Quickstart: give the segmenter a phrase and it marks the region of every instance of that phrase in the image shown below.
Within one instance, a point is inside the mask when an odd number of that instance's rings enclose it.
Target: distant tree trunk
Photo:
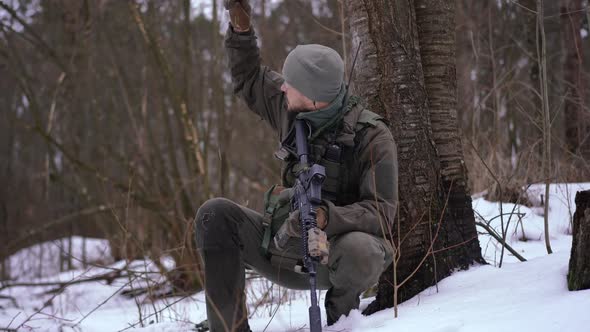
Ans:
[[[3,233],[8,235],[8,212],[7,207],[5,202],[8,201],[4,197],[4,193],[0,191],[0,229],[2,229]],[[1,252],[0,257],[0,281],[9,280],[10,278],[10,258],[5,252]],[[2,237],[3,242],[8,240],[8,236],[4,235]]]
[[[229,173],[229,168],[227,154],[227,146],[229,142],[229,132],[227,123],[226,108],[223,87],[222,67],[223,63],[222,61],[223,57],[221,50],[222,39],[219,33],[219,24],[217,0],[212,0],[213,14],[213,27],[212,31],[213,51],[213,56],[214,62],[211,68],[212,90],[211,108],[215,110],[218,115],[218,122],[217,126],[218,132],[218,151],[216,151],[219,157],[218,167],[219,193],[220,196],[226,196],[227,192]]]
[[[569,290],[575,290],[590,289],[590,190],[577,192],[575,199],[576,207],[576,211],[573,218],[573,240],[569,265],[569,270],[567,278]]]
[[[377,298],[363,313],[368,314],[394,305],[394,284],[400,285],[397,295],[400,301],[406,300],[450,274],[454,268],[466,268],[473,262],[483,262],[476,233],[471,202],[466,185],[466,178],[456,120],[456,82],[454,62],[454,6],[446,1],[430,1],[426,7],[421,1],[379,0],[351,1],[347,3],[353,46],[363,42],[355,71],[355,92],[365,98],[370,109],[390,119],[392,132],[398,146],[400,202],[396,225],[393,230],[393,243],[400,249],[401,255],[396,268],[398,277],[393,281],[393,266],[380,277]],[[435,107],[429,112],[429,98]]]
[[[12,165],[15,159],[14,151],[15,133],[15,127],[8,111],[0,115],[2,127],[0,138],[4,144],[0,145],[0,154],[6,157],[0,160],[0,242],[7,243],[11,236],[14,236],[15,231],[10,222],[9,207],[14,208],[14,206],[10,206],[9,196],[11,193],[11,182],[7,179],[12,179],[14,174]],[[11,276],[10,265],[10,256],[5,247],[0,247],[0,281],[9,280]]]
[[[261,0],[260,3],[260,18],[258,23],[259,27],[258,26],[259,33],[258,33],[260,37],[259,46],[260,50],[264,53],[265,52],[261,50],[266,50],[266,48],[264,44],[265,42],[264,38],[266,34],[266,25],[267,27],[266,20],[266,2],[265,0]],[[266,59],[266,56],[263,54],[261,55],[262,59]]]
[[[581,0],[561,0],[561,21],[563,38],[565,49],[565,53],[564,70],[563,74],[566,85],[566,90],[564,104],[566,143],[568,148],[572,153],[581,155],[590,163],[590,115],[585,114],[585,102],[586,80],[584,76],[583,57],[584,59],[582,39],[580,33],[585,15],[585,10]]]
[[[542,116],[541,112],[542,108],[542,99],[539,97],[540,93],[538,85],[540,75],[539,62],[537,56],[537,43],[538,35],[537,31],[536,0],[519,0],[521,12],[523,18],[524,46],[527,61],[528,75],[528,81],[525,79],[526,84],[530,86],[530,91],[522,95],[522,100],[519,102],[522,107],[522,111],[533,125],[525,127],[519,126],[520,133],[519,138],[522,142],[522,146],[531,149],[530,153],[535,157],[531,160],[536,170],[541,168],[542,145],[539,137],[542,137]],[[529,181],[539,181],[535,179],[536,175],[527,175]]]

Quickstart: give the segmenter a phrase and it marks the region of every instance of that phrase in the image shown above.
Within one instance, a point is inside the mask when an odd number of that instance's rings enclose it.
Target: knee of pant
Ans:
[[[363,290],[376,283],[386,264],[386,253],[380,239],[366,233],[358,232],[353,232],[342,235],[331,244],[329,259],[330,281],[335,288],[347,287]]]
[[[235,228],[227,214],[235,207],[235,203],[225,198],[214,198],[208,200],[198,209],[195,221],[195,236],[197,247],[200,248],[226,247],[229,243],[232,236],[236,232]]]

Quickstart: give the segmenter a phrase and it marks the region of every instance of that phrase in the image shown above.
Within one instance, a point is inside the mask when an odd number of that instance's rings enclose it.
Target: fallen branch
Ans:
[[[16,329],[5,327],[7,328],[1,327],[0,326],[0,331],[7,332],[17,332],[17,330]]]
[[[18,305],[15,298],[11,296],[5,295],[0,295],[0,299],[5,299],[10,300],[15,307],[18,307]],[[0,331],[2,331],[2,328],[0,328]]]
[[[516,257],[522,262],[527,261],[524,257],[519,254],[509,245],[503,240],[501,236],[497,234],[497,233],[493,228],[486,224],[476,220],[475,224],[485,229],[488,233],[490,235],[499,242],[511,253]]]
[[[59,286],[58,290],[66,287],[71,285],[84,283],[89,282],[105,280],[110,285],[114,280],[118,278],[127,277],[127,275],[121,275],[121,271],[115,271],[93,277],[63,282],[21,282],[4,284],[0,287],[0,291],[12,287],[32,287],[55,286]]]
[[[27,231],[26,234],[8,243],[6,247],[5,252],[11,252],[16,251],[20,244],[34,236],[39,235],[54,227],[60,226],[72,221],[73,219],[84,216],[88,216],[96,214],[105,213],[109,212],[113,209],[123,208],[125,206],[117,205],[99,205],[99,206],[87,208],[82,210],[65,215],[57,219],[48,222],[43,225],[32,230]]]

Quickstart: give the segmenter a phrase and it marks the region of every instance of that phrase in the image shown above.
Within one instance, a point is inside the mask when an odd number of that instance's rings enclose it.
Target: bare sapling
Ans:
[[[546,55],[546,40],[544,26],[544,11],[543,0],[537,0],[537,54],[539,63],[541,70],[541,75],[539,76],[542,101],[543,127],[543,170],[545,185],[544,223],[545,244],[548,254],[552,253],[550,242],[549,227],[549,209],[551,162],[551,121],[549,112],[548,89]]]

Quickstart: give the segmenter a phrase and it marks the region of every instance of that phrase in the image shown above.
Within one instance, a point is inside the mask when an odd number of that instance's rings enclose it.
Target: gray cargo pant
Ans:
[[[244,291],[245,281],[245,267],[249,267],[273,282],[290,289],[309,289],[309,278],[307,274],[302,274],[271,264],[270,260],[261,253],[260,248],[263,236],[263,216],[259,213],[223,198],[215,198],[207,201],[199,208],[196,218],[196,244],[205,266],[204,285],[207,301],[207,315],[210,327],[213,332],[224,331],[249,331]],[[320,265],[318,269],[317,284],[319,289],[328,289],[325,301],[325,306],[328,324],[333,324],[342,315],[348,315],[350,310],[358,308],[360,294],[378,281],[379,275],[390,265],[392,257],[390,247],[385,240],[363,232],[351,232],[330,238],[330,247],[329,262],[327,266]]]

